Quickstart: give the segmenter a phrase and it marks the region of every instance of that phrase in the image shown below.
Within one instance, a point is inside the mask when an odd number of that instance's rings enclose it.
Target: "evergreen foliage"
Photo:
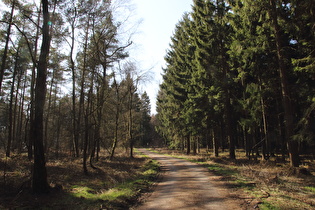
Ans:
[[[164,80],[160,87],[157,106],[158,131],[167,141],[169,146],[184,149],[189,153],[191,147],[204,146],[214,149],[214,154],[219,156],[218,147],[224,149],[229,146],[230,158],[235,159],[235,148],[244,148],[249,159],[255,151],[255,157],[262,155],[262,159],[267,159],[277,152],[281,152],[284,159],[288,153],[291,166],[299,166],[299,154],[311,151],[306,149],[307,145],[313,146],[315,141],[314,127],[314,4],[310,1],[290,1],[272,0],[268,1],[232,0],[194,0],[191,12],[184,14],[182,20],[176,25],[174,34],[171,40],[170,48],[165,58],[167,64],[164,70]]]

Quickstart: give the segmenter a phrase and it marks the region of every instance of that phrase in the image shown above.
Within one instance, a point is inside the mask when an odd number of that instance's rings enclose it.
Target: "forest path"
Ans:
[[[215,181],[215,176],[210,173],[208,169],[197,164],[185,160],[159,154],[143,149],[137,149],[142,153],[158,161],[161,165],[163,174],[162,180],[157,185],[153,193],[144,201],[143,205],[136,208],[138,210],[145,210],[182,209],[218,209],[222,210],[227,209],[240,209],[239,203],[230,197],[227,189]]]

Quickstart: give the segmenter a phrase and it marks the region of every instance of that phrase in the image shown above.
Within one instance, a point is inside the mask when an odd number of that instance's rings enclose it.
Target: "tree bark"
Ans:
[[[3,79],[5,70],[7,57],[10,38],[11,33],[11,29],[13,17],[15,6],[15,4],[16,0],[13,0],[12,3],[10,16],[8,28],[7,29],[6,38],[4,50],[2,57],[1,67],[0,72],[0,91],[1,93]]]
[[[110,160],[112,160],[114,156],[115,151],[118,141],[118,134],[119,124],[120,108],[120,103],[121,103],[119,94],[119,90],[118,85],[116,81],[115,74],[114,77],[114,82],[116,94],[117,100],[116,108],[115,119],[115,123],[114,140],[112,146],[110,158]]]
[[[49,5],[48,0],[42,0],[43,18],[42,38],[42,42],[38,65],[37,70],[37,74],[35,90],[35,116],[32,122],[34,128],[32,137],[34,141],[34,154],[33,175],[33,179],[32,188],[34,193],[45,193],[49,192],[50,188],[47,179],[47,174],[45,156],[43,141],[44,135],[43,129],[43,125],[44,119],[43,120],[44,112],[44,108],[46,96],[46,83],[48,62],[50,46],[50,39],[51,41],[49,24],[50,18],[48,10]]]
[[[267,160],[269,158],[268,153],[269,155],[269,151],[268,142],[269,142],[268,137],[267,119],[265,107],[265,102],[263,96],[260,96],[260,100],[262,115],[263,127],[263,131],[262,150],[262,160]],[[260,78],[259,80],[259,89],[261,93],[262,91],[262,83]]]
[[[39,26],[36,31],[35,41],[34,45],[34,49],[32,71],[30,93],[30,129],[28,143],[28,159],[31,160],[33,159],[33,147],[34,141],[32,138],[34,130],[32,121],[34,120],[35,108],[35,104],[34,106],[35,100],[35,90],[36,76],[37,58],[37,54],[39,35],[39,30],[40,32]],[[41,24],[40,23],[41,5],[40,6],[38,13],[37,25]]]
[[[186,154],[189,155],[191,151],[191,143],[190,139],[191,141],[190,136],[189,134],[187,137],[186,135],[187,146],[186,150]]]
[[[12,81],[10,93],[9,108],[9,118],[8,135],[8,139],[7,143],[6,156],[9,157],[10,157],[12,141],[13,141],[15,132],[14,129],[15,124],[14,115],[16,114],[14,110],[13,112],[13,103],[14,97],[15,83],[17,72],[17,60],[19,55],[19,51],[20,49],[18,46],[15,58],[15,64],[12,79]],[[16,97],[15,100],[16,102]]]
[[[76,80],[75,63],[73,57],[74,50],[75,34],[75,23],[77,15],[76,7],[74,13],[74,15],[75,15],[71,23],[70,22],[71,30],[71,35],[70,54],[69,53],[70,61],[70,66],[72,74],[72,113],[73,137],[73,145],[76,157],[79,157],[79,144],[78,146],[79,138],[79,133],[77,125],[76,103]]]
[[[130,93],[129,98],[130,96],[129,101],[129,126],[128,130],[129,134],[128,133],[129,138],[130,148],[130,158],[133,158],[133,147],[134,143],[132,129],[133,124],[132,113],[133,102],[132,97],[133,99],[132,83],[131,85],[130,83],[129,92],[130,90],[129,95]]]
[[[294,132],[294,122],[293,103],[290,92],[288,77],[288,71],[285,64],[285,56],[283,50],[282,42],[282,38],[278,21],[277,9],[275,0],[269,0],[270,5],[271,9],[270,10],[270,15],[272,19],[274,32],[275,33],[275,37],[279,67],[282,94],[283,106],[284,110],[285,130],[287,144],[289,152],[290,161],[290,165],[294,167],[299,167],[299,159],[298,142],[292,139]]]
[[[212,134],[211,137],[212,135],[213,149],[213,153],[215,157],[218,157],[219,155],[219,151],[218,138],[216,134],[218,133],[216,131],[218,130],[216,126],[215,128],[211,129]]]

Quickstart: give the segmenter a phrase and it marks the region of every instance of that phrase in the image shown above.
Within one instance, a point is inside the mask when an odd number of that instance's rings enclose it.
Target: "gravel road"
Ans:
[[[215,184],[215,180],[209,171],[205,168],[197,164],[184,160],[151,152],[145,149],[137,149],[141,152],[160,162],[162,169],[162,180],[157,185],[152,194],[151,194],[144,200],[143,205],[137,207],[136,210],[152,210],[175,209],[213,209],[217,210],[218,209],[222,210],[227,209],[240,209],[239,205],[232,199],[229,196],[228,190],[219,184]]]

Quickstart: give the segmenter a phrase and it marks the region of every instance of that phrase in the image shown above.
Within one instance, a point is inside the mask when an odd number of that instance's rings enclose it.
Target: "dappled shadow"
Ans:
[[[89,175],[84,175],[83,170],[82,158],[75,158],[67,156],[59,156],[58,158],[51,156],[49,157],[46,165],[49,183],[52,188],[50,193],[42,195],[36,195],[32,193],[31,186],[31,176],[32,162],[28,161],[26,155],[21,155],[10,158],[5,162],[0,158],[0,168],[2,173],[5,171],[5,176],[1,173],[1,177],[5,177],[5,183],[4,179],[0,179],[0,209],[67,209],[99,209],[102,207],[113,207],[110,209],[126,209],[136,201],[133,197],[127,199],[118,197],[115,201],[102,200],[97,195],[101,194],[129,180],[137,178],[137,176],[142,170],[141,168],[145,162],[145,158],[130,158],[117,155],[112,161],[105,157],[101,157],[99,161],[93,163],[98,169],[91,168],[88,163]],[[91,195],[86,196],[82,193],[78,192],[81,188]]]

